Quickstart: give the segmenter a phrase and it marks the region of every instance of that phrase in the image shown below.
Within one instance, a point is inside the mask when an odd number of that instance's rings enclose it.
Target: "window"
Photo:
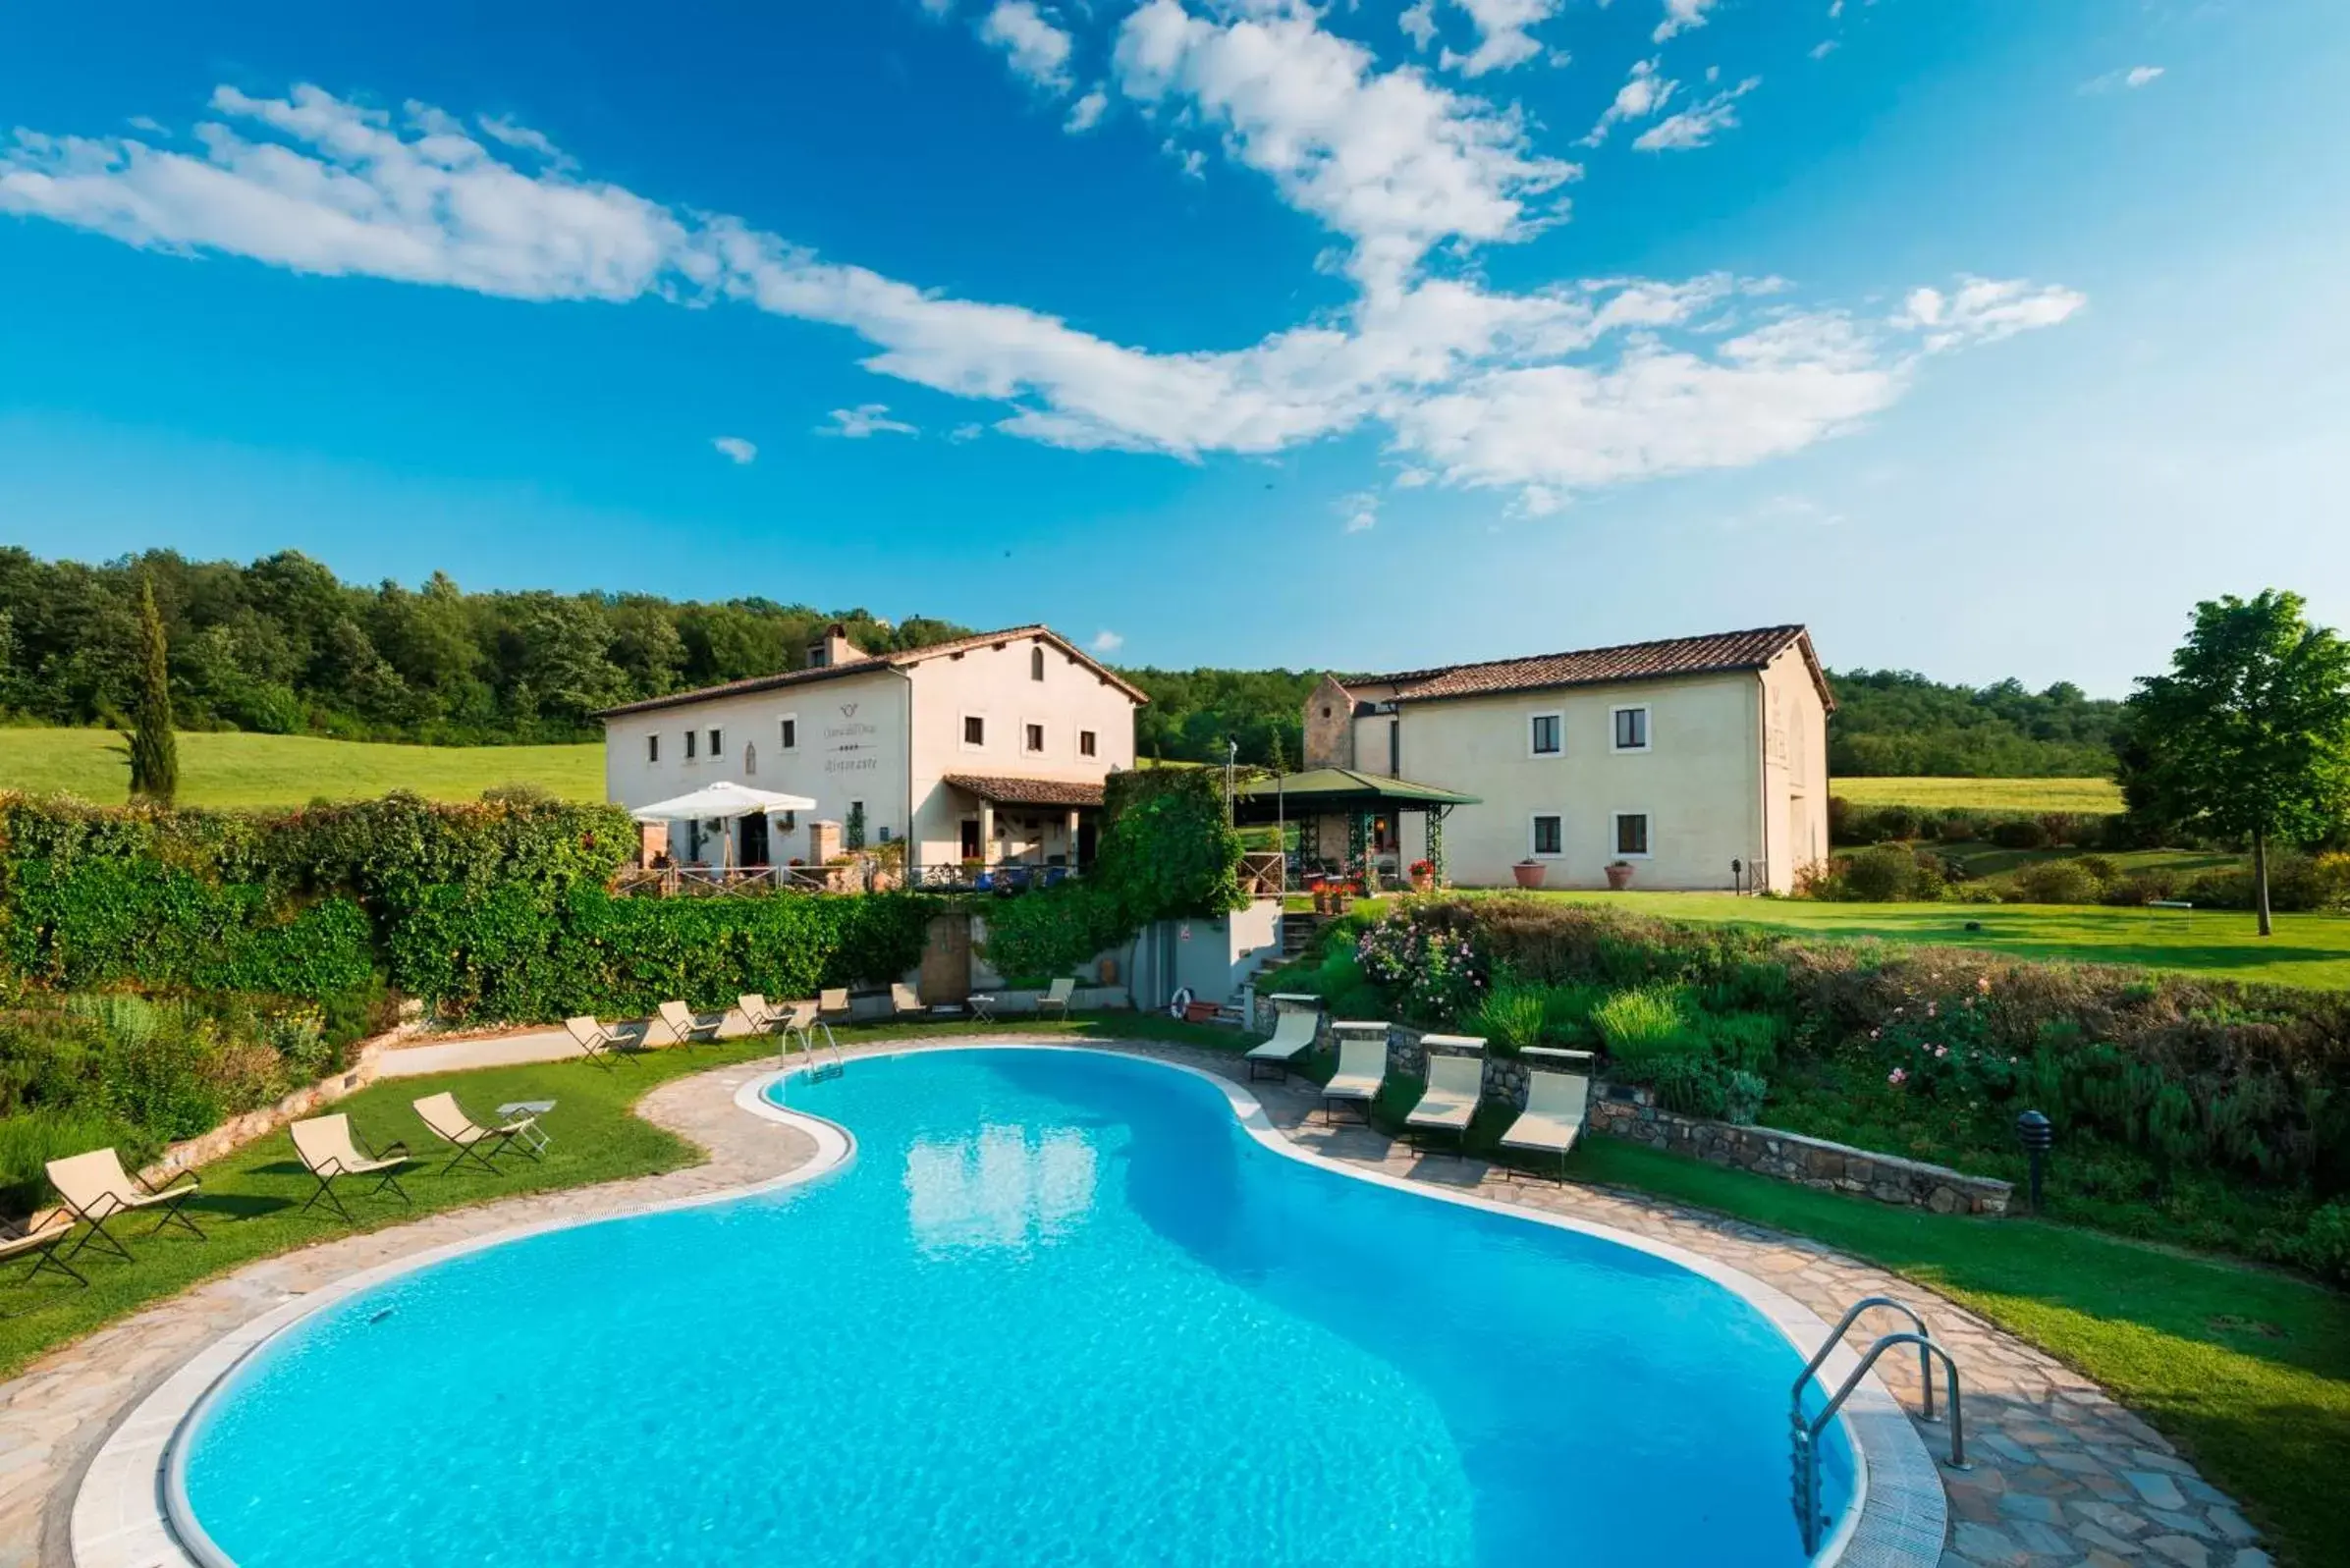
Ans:
[[[1040,682],[1045,679],[1045,669],[1046,661],[1044,649],[1040,646],[1032,647],[1030,665],[1032,680]]]
[[[684,732],[684,760],[693,760],[696,755],[696,745],[697,737],[695,731],[689,730]]]
[[[982,747],[985,743],[985,719],[978,715],[966,715],[963,719],[962,744],[968,747]]]
[[[1643,813],[1617,813],[1614,817],[1614,854],[1625,857],[1646,857],[1651,854],[1649,817]]]
[[[1534,756],[1558,756],[1562,751],[1562,716],[1558,713],[1533,714],[1530,722],[1529,742],[1530,754]]]
[[[1400,751],[1400,719],[1391,719],[1388,736],[1388,773],[1390,777],[1401,778]]]
[[[723,731],[719,729],[713,728],[708,730],[709,752],[713,760],[723,755]]]
[[[1079,751],[1082,756],[1093,757],[1097,755],[1098,748],[1096,731],[1088,730],[1079,731]]]
[[[746,744],[743,759],[743,772],[745,777],[755,777],[757,765],[755,749],[754,745]]]
[[[1042,724],[1028,723],[1023,725],[1023,751],[1033,754],[1042,753],[1045,748],[1045,728]]]
[[[1617,752],[1649,750],[1649,725],[1650,711],[1647,705],[1615,707],[1612,710],[1612,749]]]
[[[785,717],[780,722],[780,745],[783,750],[792,750],[796,748],[796,717]]]
[[[1562,818],[1554,814],[1537,814],[1531,818],[1531,854],[1537,857],[1555,857],[1562,854]]]
[[[657,764],[660,760],[659,735],[656,733],[647,735],[647,763]]]

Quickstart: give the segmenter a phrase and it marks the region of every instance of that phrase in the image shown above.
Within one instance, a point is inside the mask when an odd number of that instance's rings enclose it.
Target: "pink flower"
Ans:
[[[1947,1057],[1947,1047],[1938,1045],[1934,1049],[1935,1055],[1939,1058]]]
[[[1873,1040],[1877,1040],[1881,1038],[1882,1031],[1879,1029],[1871,1029],[1869,1037]]]
[[[1887,1074],[1887,1081],[1890,1086],[1898,1087],[1906,1081],[1908,1075],[1905,1069],[1896,1066]]]
[[[1927,1014],[1930,1018],[1938,1016],[1938,1004],[1934,1002],[1930,1001],[1927,1006]]]
[[[1989,976],[1979,976],[1975,985],[1979,993],[1988,994],[1993,987]]]

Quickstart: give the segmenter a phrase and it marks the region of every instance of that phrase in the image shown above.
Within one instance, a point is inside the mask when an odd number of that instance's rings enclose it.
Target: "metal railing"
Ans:
[[[1958,1371],[1947,1349],[1933,1337],[1930,1326],[1914,1309],[1892,1297],[1871,1296],[1854,1303],[1800,1373],[1791,1389],[1792,1499],[1806,1555],[1817,1553],[1828,1520],[1821,1505],[1820,1436],[1885,1351],[1915,1345],[1919,1354],[1923,1401],[1919,1419],[1936,1423],[1933,1372],[1938,1358],[1945,1372],[1951,1469],[1966,1471],[1962,1396]],[[1862,1355],[1856,1367],[1814,1416],[1804,1413],[1804,1394],[1821,1368],[1862,1314],[1877,1307],[1900,1313],[1916,1327],[1880,1336]]]

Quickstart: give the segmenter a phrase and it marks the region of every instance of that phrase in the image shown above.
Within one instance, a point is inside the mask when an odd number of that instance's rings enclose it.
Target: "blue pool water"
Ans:
[[[788,1193],[542,1234],[447,1262],[349,1298],[300,1324],[242,1368],[190,1434],[185,1477],[194,1517],[241,1568],[382,1568],[386,1564],[956,1565],[1230,1564],[1420,1568],[1626,1563],[1785,1566],[1803,1561],[1788,1498],[1786,1393],[1801,1358],[1739,1297],[1667,1262],[1600,1239],[1377,1186],[1280,1156],[1247,1136],[1214,1084],[1146,1060],[1008,1048],[860,1059],[831,1081],[790,1080],[774,1097],[850,1129],[859,1148],[842,1171]],[[1831,1511],[1849,1499],[1852,1458],[1839,1431],[1831,1453]]]

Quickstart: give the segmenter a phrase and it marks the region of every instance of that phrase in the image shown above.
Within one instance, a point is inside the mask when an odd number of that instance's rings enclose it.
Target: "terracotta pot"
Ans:
[[[1515,864],[1511,869],[1517,888],[1530,890],[1543,888],[1547,872],[1547,864],[1529,861]]]
[[[1411,885],[1415,892],[1422,893],[1430,892],[1434,886],[1434,878],[1432,874],[1416,874],[1411,879]]]
[[[1614,863],[1606,867],[1605,872],[1609,888],[1612,891],[1621,891],[1629,887],[1633,879],[1635,867],[1627,863]]]

